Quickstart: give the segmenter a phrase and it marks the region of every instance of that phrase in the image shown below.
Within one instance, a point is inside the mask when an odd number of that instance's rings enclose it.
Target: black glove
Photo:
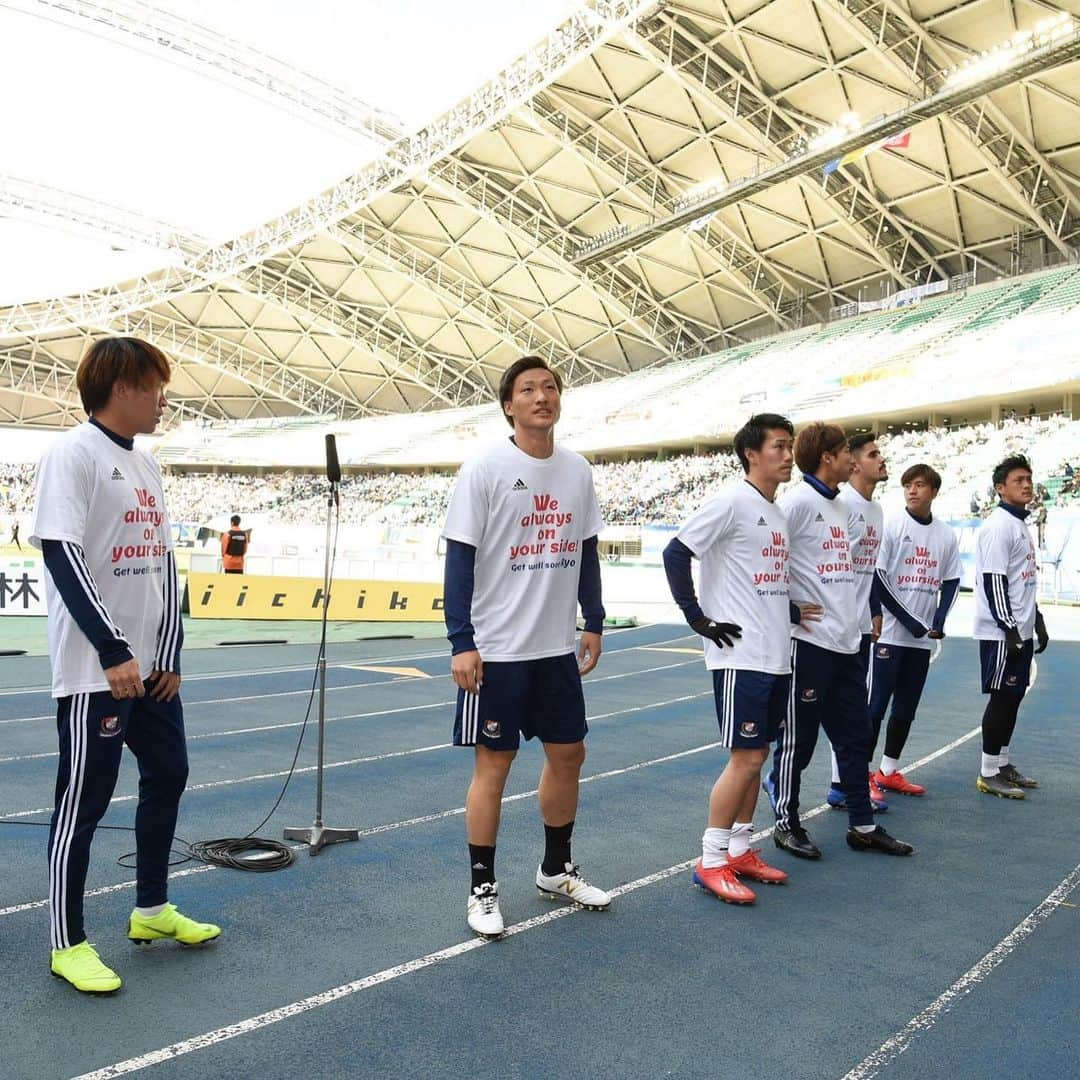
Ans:
[[[741,628],[738,624],[723,622],[716,622],[706,616],[693,620],[690,624],[691,628],[699,635],[713,642],[719,647],[733,647],[735,639],[741,638]]]
[[[1010,656],[1017,658],[1023,654],[1025,644],[1017,628],[1011,627],[1006,630],[1006,639],[1007,651]]]
[[[1042,653],[1048,646],[1050,639],[1046,629],[1044,618],[1041,612],[1037,612],[1035,622],[1035,631],[1038,642],[1038,646],[1034,651],[1035,654]]]

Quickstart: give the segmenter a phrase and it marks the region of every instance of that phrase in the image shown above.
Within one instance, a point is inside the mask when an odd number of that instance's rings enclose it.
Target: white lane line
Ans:
[[[579,780],[581,785],[630,773],[646,768],[691,756],[719,747],[719,742],[714,742],[623,767],[583,777]],[[462,806],[430,814],[380,825],[360,830],[360,836],[372,836],[406,827],[463,815],[466,809]],[[47,899],[0,908],[0,917],[45,907],[48,903]],[[90,897],[102,895],[134,887],[137,882],[130,880],[86,891],[84,895]],[[170,873],[170,880],[220,868],[212,865],[203,865]],[[536,796],[538,789],[528,791],[501,798],[503,804],[519,801]],[[444,747],[429,747],[424,750],[439,749]],[[305,845],[294,845],[294,851]],[[405,751],[411,753],[421,751]]]
[[[909,1048],[914,1039],[928,1030],[959,1001],[969,994],[1057,909],[1080,883],[1080,864],[1078,864],[1042,902],[980,960],[966,972],[926,1008],[910,1020],[906,1026],[888,1039],[875,1051],[844,1076],[842,1080],[869,1080]]]
[[[108,1080],[153,1066],[261,1029],[398,978],[443,962],[493,943],[485,939],[473,938],[443,949],[243,1020],[79,1076],[73,1080]],[[616,898],[669,879],[690,869],[697,861],[697,855],[690,859],[617,887],[610,892]],[[573,915],[583,909],[565,906],[515,924],[506,929],[504,937],[512,937],[559,919]],[[944,747],[907,767],[906,772],[910,772],[972,738],[980,731],[979,726]],[[826,812],[830,808],[825,802],[802,815],[804,821]],[[774,829],[770,827],[757,831],[751,839],[756,842],[770,835]]]
[[[298,728],[303,725],[302,720],[186,735],[187,743],[200,740]],[[455,698],[429,704],[326,717],[326,723],[391,715],[451,706],[455,704]],[[696,661],[682,661],[675,663],[645,668],[637,668],[632,671],[593,678],[587,677],[586,686],[664,671],[692,664]],[[38,753],[0,757],[0,764],[57,758],[58,751],[47,751]],[[185,709],[189,711],[201,706],[218,702],[197,702]],[[392,682],[375,684],[356,684],[380,689]],[[222,699],[223,703],[233,702],[241,699]],[[268,694],[256,697],[265,698],[281,695]],[[396,682],[417,681],[412,679],[392,680]]]
[[[256,676],[314,670],[314,663],[308,663],[267,668],[255,668],[239,671],[208,672],[184,676],[184,683],[210,680],[251,677]],[[376,663],[431,659],[447,656],[446,648],[434,652],[397,656],[376,657],[369,660],[328,661],[329,669],[353,662]],[[0,691],[0,697],[50,693],[51,686],[44,685],[19,687]],[[609,638],[627,633],[651,629],[660,624],[645,623],[638,626],[605,630],[604,637]],[[677,638],[663,639],[673,641],[696,635],[683,633]],[[625,649],[610,651],[626,651],[637,646],[629,646]],[[0,723],[10,723],[10,720],[4,721]]]
[[[323,770],[333,769],[375,762],[443,749],[453,749],[452,745],[447,742],[433,745],[326,763]],[[232,786],[245,783],[284,778],[291,771],[287,769],[278,771],[190,784],[185,789],[185,795],[192,792]],[[711,695],[712,691],[690,694],[605,713],[587,716],[587,722],[625,715],[687,701]],[[53,807],[48,807],[0,814],[0,819],[14,819],[52,813]],[[115,796],[110,801],[109,806],[138,800],[138,793]],[[293,768],[293,776],[315,772],[318,765]],[[609,680],[625,676],[608,676]]]
[[[721,746],[721,742],[713,742],[632,765],[582,777],[579,782],[580,785],[629,773],[657,765],[695,755]],[[427,823],[465,814],[465,806],[452,809],[360,830],[360,836],[372,836],[414,825]],[[505,804],[533,797],[539,793],[537,788],[502,798],[501,803]],[[4,910],[0,910],[0,915],[4,914]]]
[[[311,694],[311,686],[300,689],[212,699],[185,701],[185,708],[190,711],[198,707],[293,696],[306,696]],[[374,680],[327,687],[327,693],[360,688],[380,689],[387,686],[416,682],[414,677],[402,677],[378,681]],[[55,713],[34,716],[0,719],[0,725],[6,725],[55,720]],[[239,673],[245,677],[287,671],[305,671],[313,675],[313,668],[309,667],[277,669],[273,672],[262,671]],[[653,646],[628,646],[624,648],[611,649],[604,655],[611,656],[632,651],[649,649]],[[229,675],[185,676],[184,684],[201,679],[234,677]],[[330,664],[327,670],[348,669],[349,665],[345,663]],[[682,635],[661,642],[682,640],[689,635]],[[641,673],[666,669],[658,668],[640,669]],[[615,630],[607,633],[623,633],[627,630]],[[589,679],[589,682],[605,681],[600,679]],[[446,656],[441,652],[429,656]],[[1,695],[15,692],[0,692]],[[449,671],[444,673],[449,679]]]
[[[156,1065],[252,1032],[431,966],[493,944],[490,940],[475,937],[449,947],[406,962],[213,1031],[80,1075],[72,1080],[107,1080]],[[695,858],[609,890],[615,899],[667,879],[690,868],[696,862]],[[505,930],[503,938],[512,937],[576,913],[583,909],[567,905],[512,925]],[[803,816],[808,818],[829,808],[826,803]],[[759,840],[773,831],[769,828],[753,835],[752,841]]]

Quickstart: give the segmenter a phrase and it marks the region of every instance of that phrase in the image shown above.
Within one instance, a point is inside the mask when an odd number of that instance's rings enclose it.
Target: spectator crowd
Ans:
[[[1034,456],[1039,484],[1034,512],[1045,520],[1045,509],[1080,496],[1069,448],[1080,446],[1080,423],[1061,416],[1007,419],[1000,427],[989,423],[884,434],[878,440],[889,464],[892,485],[908,465],[925,460],[945,478],[936,513],[949,518],[984,515],[994,505],[994,495],[988,479],[993,462],[1016,450]],[[593,469],[596,488],[607,525],[675,524],[685,519],[714,490],[742,473],[731,451],[599,464]],[[231,512],[283,525],[322,521],[328,489],[323,475],[284,472],[260,474],[183,472],[166,474],[164,484],[173,521],[224,528]],[[339,488],[342,524],[439,525],[444,519],[454,479],[453,473],[413,474],[384,472],[346,475]],[[32,508],[34,465],[0,465],[0,543],[4,542],[16,520],[28,524]]]

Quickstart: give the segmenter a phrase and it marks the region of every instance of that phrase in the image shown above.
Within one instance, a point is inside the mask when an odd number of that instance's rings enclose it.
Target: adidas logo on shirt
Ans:
[[[766,526],[767,524],[766,519],[762,516],[757,520],[757,525],[762,526]]]
[[[118,467],[114,467],[111,477],[114,480],[122,480],[125,478]]]
[[[527,486],[519,477],[515,482],[511,490],[518,491],[522,491],[527,490]]]
[[[815,522],[819,522],[823,523],[824,519],[820,511],[815,518]]]

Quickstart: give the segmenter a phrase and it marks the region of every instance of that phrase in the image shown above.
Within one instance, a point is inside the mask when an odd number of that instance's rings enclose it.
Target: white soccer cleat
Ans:
[[[467,919],[469,927],[476,933],[484,937],[498,937],[504,932],[504,923],[499,906],[498,884],[493,882],[480,884],[472,889],[467,904]]]
[[[586,882],[582,876],[576,864],[564,863],[565,872],[554,875],[545,875],[542,866],[538,867],[536,882],[537,888],[542,896],[548,899],[566,900],[589,910],[604,910],[610,906],[612,898],[610,894]]]

